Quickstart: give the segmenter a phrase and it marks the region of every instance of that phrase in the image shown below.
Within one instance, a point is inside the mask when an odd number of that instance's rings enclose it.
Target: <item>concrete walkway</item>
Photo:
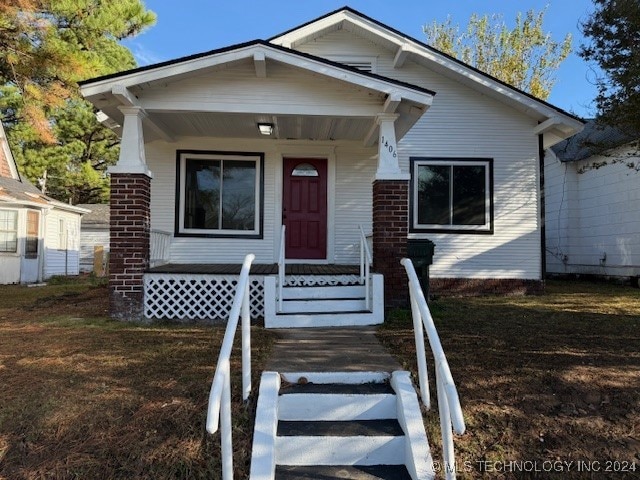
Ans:
[[[266,369],[270,371],[283,372],[357,371],[385,371],[389,372],[402,369],[400,365],[386,350],[380,343],[375,335],[375,327],[351,327],[349,328],[320,328],[278,329],[274,330],[279,337],[275,342],[270,359],[267,363]]]

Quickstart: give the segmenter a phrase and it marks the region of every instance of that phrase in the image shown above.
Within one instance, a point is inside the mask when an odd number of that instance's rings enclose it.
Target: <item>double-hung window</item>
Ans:
[[[493,175],[491,159],[461,159],[411,158],[412,185],[411,214],[411,232],[493,233]]]
[[[179,201],[176,216],[177,223],[176,234],[188,236],[233,236],[255,238],[261,238],[263,173],[262,171],[263,155],[255,153],[233,153],[178,151],[177,193]]]
[[[0,253],[17,253],[18,223],[18,212],[14,210],[0,210]]]

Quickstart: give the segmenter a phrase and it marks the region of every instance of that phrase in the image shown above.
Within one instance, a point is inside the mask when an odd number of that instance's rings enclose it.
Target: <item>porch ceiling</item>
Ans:
[[[166,113],[150,113],[150,119],[155,122],[161,122],[175,136],[209,136],[239,138],[267,138],[260,134],[257,127],[257,123],[269,123],[274,125],[274,132],[269,138],[274,139],[317,140],[363,140],[371,127],[371,118],[350,118],[327,116],[304,116],[282,115],[246,114],[195,112],[188,112]],[[153,139],[158,135],[151,129],[145,129],[145,138]]]

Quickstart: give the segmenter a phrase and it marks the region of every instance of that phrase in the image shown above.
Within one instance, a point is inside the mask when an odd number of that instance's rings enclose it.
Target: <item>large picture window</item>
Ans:
[[[411,232],[493,233],[492,168],[492,159],[435,159],[411,158],[412,190],[411,213]]]
[[[208,236],[240,236],[257,237],[261,236],[262,201],[262,155],[245,153],[188,152],[182,151],[178,153],[178,209],[176,213],[177,225],[176,231],[177,235]]]
[[[14,210],[0,210],[0,253],[17,253],[17,248],[18,212]]]

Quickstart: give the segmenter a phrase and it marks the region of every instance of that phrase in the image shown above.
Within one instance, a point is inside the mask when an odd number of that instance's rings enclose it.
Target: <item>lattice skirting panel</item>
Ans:
[[[231,310],[239,276],[225,275],[183,274],[163,274],[155,273],[144,275],[144,307],[145,317],[149,319],[194,320],[207,320],[226,321]],[[251,315],[252,319],[264,317],[264,276],[250,276],[250,293]]]

